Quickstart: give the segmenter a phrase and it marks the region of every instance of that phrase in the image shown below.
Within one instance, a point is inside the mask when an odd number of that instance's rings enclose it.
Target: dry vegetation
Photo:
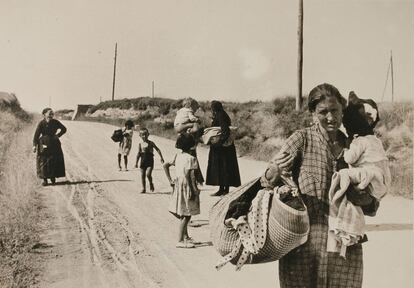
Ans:
[[[16,106],[5,105],[0,99],[0,204],[0,287],[31,287],[35,284],[37,271],[35,260],[35,256],[32,252],[32,248],[38,240],[38,227],[40,202],[35,192],[37,182],[34,171],[34,158],[31,152],[31,136],[34,128],[29,124],[30,116]]]
[[[284,140],[294,131],[311,124],[311,115],[305,110],[298,112],[294,111],[295,101],[293,97],[277,98],[270,102],[264,102],[258,101],[242,103],[224,103],[225,108],[232,120],[233,124],[238,127],[238,134],[236,140],[237,150],[240,156],[249,156],[259,160],[267,160],[278,151]],[[413,111],[412,103],[380,103],[380,114],[381,120],[377,128],[378,134],[383,142],[390,160],[393,179],[391,194],[412,198],[413,176],[412,163]],[[182,100],[142,97],[144,98],[126,99],[102,102],[91,108],[82,120],[104,122],[120,126],[127,119],[132,119],[138,125],[147,127],[151,133],[173,139],[176,135],[173,129],[173,123],[176,111],[181,107]],[[208,111],[209,102],[200,102],[201,109],[196,113],[207,126],[211,124],[211,115]]]

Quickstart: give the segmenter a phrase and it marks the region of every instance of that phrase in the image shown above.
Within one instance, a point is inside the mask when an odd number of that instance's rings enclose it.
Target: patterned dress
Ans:
[[[295,132],[285,143],[281,150],[295,156],[295,161],[292,169],[293,179],[297,182],[308,210],[310,221],[310,232],[308,240],[305,244],[291,251],[279,261],[279,267],[280,287],[324,288],[329,287],[357,288],[362,287],[363,265],[362,248],[361,244],[356,244],[348,248],[346,254],[346,260],[337,253],[327,252],[328,221],[329,209],[328,191],[330,186],[331,178],[337,167],[337,161],[325,130],[315,124],[314,126]],[[346,137],[339,131],[338,145],[345,147]]]
[[[196,191],[196,194],[194,198],[190,200],[189,197],[190,189],[190,185],[186,178],[186,174],[188,170],[192,170],[196,171],[198,168],[198,164],[197,159],[193,156],[185,152],[181,152],[177,154],[175,161],[176,173],[175,185],[173,193],[171,197],[168,209],[175,216],[179,218],[183,216],[189,216],[201,214],[200,213],[199,191]]]

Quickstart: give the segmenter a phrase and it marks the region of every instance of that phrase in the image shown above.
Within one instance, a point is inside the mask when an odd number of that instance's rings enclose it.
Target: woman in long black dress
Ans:
[[[44,119],[39,122],[33,138],[33,152],[37,154],[37,174],[39,178],[43,179],[43,184],[44,186],[48,185],[48,179],[50,179],[51,183],[55,185],[56,178],[65,177],[65,170],[64,157],[59,138],[66,133],[66,127],[59,121],[54,118],[54,111],[50,108],[45,108],[42,112]]]
[[[224,110],[221,102],[217,101],[212,101],[211,108],[213,115],[213,119],[212,126],[217,126],[221,128],[221,133],[220,138],[217,144],[213,144],[210,146],[206,184],[209,185],[219,186],[219,190],[212,196],[218,196],[228,194],[230,186],[237,187],[241,185],[240,175],[239,170],[235,146],[234,143],[227,145],[223,145],[230,135],[230,130],[231,120],[227,113]]]

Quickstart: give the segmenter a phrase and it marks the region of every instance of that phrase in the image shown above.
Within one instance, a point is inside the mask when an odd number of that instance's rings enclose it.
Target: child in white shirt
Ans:
[[[191,98],[187,98],[183,100],[183,107],[178,110],[174,122],[174,127],[177,133],[182,133],[186,132],[193,133],[197,132],[200,128],[199,124],[200,122],[199,118],[193,114],[198,110],[199,106],[198,102]]]

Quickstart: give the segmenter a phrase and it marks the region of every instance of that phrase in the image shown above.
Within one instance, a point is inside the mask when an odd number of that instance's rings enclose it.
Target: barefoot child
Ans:
[[[176,176],[173,194],[172,194],[169,206],[169,211],[180,220],[177,248],[195,248],[194,242],[188,234],[188,225],[192,215],[196,215],[200,214],[199,190],[198,190],[195,177],[195,172],[198,168],[198,163],[195,157],[190,154],[190,149],[195,145],[193,137],[189,135],[178,138],[176,147],[182,150],[175,157]]]
[[[139,167],[141,172],[142,189],[141,193],[146,193],[146,178],[147,176],[149,183],[151,193],[154,191],[154,187],[152,179],[152,172],[154,165],[154,157],[153,150],[155,149],[159,155],[161,159],[161,163],[165,163],[160,149],[153,142],[148,139],[149,135],[149,132],[147,128],[143,128],[138,131],[143,142],[139,143],[137,158],[135,167],[138,168],[138,163],[141,158]]]

